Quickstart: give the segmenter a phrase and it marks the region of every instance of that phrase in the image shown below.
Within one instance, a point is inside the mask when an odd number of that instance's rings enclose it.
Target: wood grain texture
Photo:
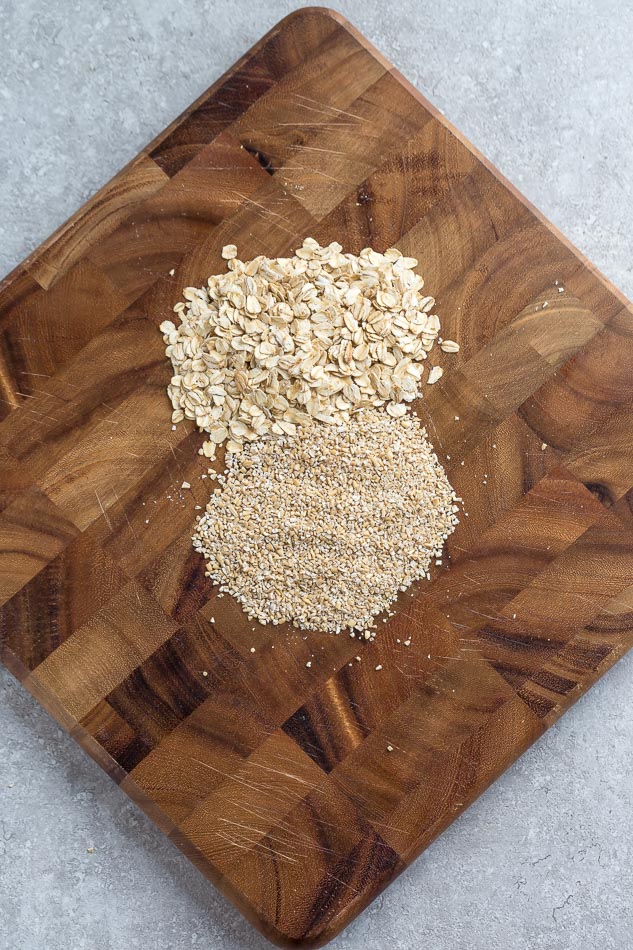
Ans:
[[[627,301],[340,16],[317,8],[295,12],[278,25],[0,286],[0,659],[71,734],[262,932],[281,946],[319,945],[332,938],[633,644],[633,312]],[[187,423],[172,431],[165,389],[170,374],[157,328],[185,287],[222,268],[222,244],[236,242],[243,256],[286,254],[309,234],[352,250],[396,245],[418,258],[429,289],[439,300],[444,333],[462,344],[442,380],[414,405],[466,506],[464,515],[430,581],[403,594],[375,643],[249,623],[237,605],[211,586],[189,541],[195,514],[209,494],[198,434]]]

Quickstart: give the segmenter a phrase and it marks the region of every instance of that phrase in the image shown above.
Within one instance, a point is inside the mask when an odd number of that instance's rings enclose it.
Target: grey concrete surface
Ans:
[[[599,946],[603,950],[629,950],[632,930],[633,657],[624,660],[457,822],[333,945],[338,950],[367,948],[459,950],[563,950]],[[340,0],[338,7],[512,179],[623,290],[633,297],[633,58],[630,54],[633,8],[617,0],[453,1],[427,4],[414,0]],[[100,0],[0,0],[0,274],[13,267],[294,4],[281,0]],[[0,674],[0,950],[183,950],[197,947],[251,950],[268,946],[168,843],[5,672]]]

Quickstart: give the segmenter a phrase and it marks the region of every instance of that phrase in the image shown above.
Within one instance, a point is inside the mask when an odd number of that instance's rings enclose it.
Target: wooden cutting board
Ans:
[[[630,306],[341,16],[311,8],[286,18],[2,284],[0,303],[0,643],[2,661],[167,834],[264,934],[282,945],[325,943],[350,921],[633,644],[633,317]],[[395,245],[418,258],[429,292],[437,297],[445,335],[462,343],[443,380],[416,405],[467,511],[431,581],[404,596],[375,643],[250,624],[233,601],[211,587],[189,542],[196,510],[209,496],[199,434],[183,424],[172,431],[165,389],[170,374],[157,328],[185,287],[223,269],[220,248],[236,242],[243,257],[289,253],[307,234],[350,250]]]

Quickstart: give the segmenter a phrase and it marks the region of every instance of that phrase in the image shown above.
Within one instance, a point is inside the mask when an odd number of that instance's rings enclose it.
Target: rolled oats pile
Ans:
[[[288,621],[303,629],[339,632],[345,629],[371,638],[376,619],[414,580],[427,576],[430,563],[441,556],[442,546],[457,524],[457,499],[417,417],[411,414],[396,417],[378,409],[364,409],[350,416],[338,416],[330,426],[308,417],[296,437],[269,438],[245,444],[243,454],[229,456],[228,467],[196,527],[193,546],[206,558],[208,576],[240,602],[248,615],[264,624]]]
[[[215,457],[216,446],[225,443],[229,453],[237,453],[263,436],[294,436],[297,427],[315,420],[325,423],[349,422],[353,413],[366,407],[384,407],[392,418],[404,416],[406,404],[419,395],[422,382],[432,384],[442,376],[442,367],[431,364],[430,354],[437,343],[445,354],[458,352],[458,343],[440,338],[440,321],[434,312],[435,298],[422,294],[423,280],[413,269],[419,263],[393,247],[381,253],[366,247],[358,256],[344,252],[336,241],[324,248],[308,237],[292,257],[273,259],[259,256],[248,262],[239,261],[234,244],[222,248],[229,272],[209,277],[206,288],[185,287],[184,299],[173,307],[181,321],[178,327],[169,319],[160,324],[174,373],[167,391],[173,405],[172,423],[191,418],[209,437],[200,451],[209,458]]]

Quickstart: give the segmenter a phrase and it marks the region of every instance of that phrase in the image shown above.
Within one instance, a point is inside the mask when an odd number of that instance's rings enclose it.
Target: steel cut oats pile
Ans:
[[[415,580],[427,575],[430,563],[441,555],[443,545],[457,523],[458,500],[416,416],[408,414],[396,418],[379,409],[366,409],[328,425],[308,418],[297,436],[264,439],[246,445],[241,455],[229,456],[228,467],[197,525],[193,546],[206,557],[208,575],[241,603],[248,616],[265,624],[289,621],[302,629],[338,632],[348,629],[369,635],[377,617]]]

